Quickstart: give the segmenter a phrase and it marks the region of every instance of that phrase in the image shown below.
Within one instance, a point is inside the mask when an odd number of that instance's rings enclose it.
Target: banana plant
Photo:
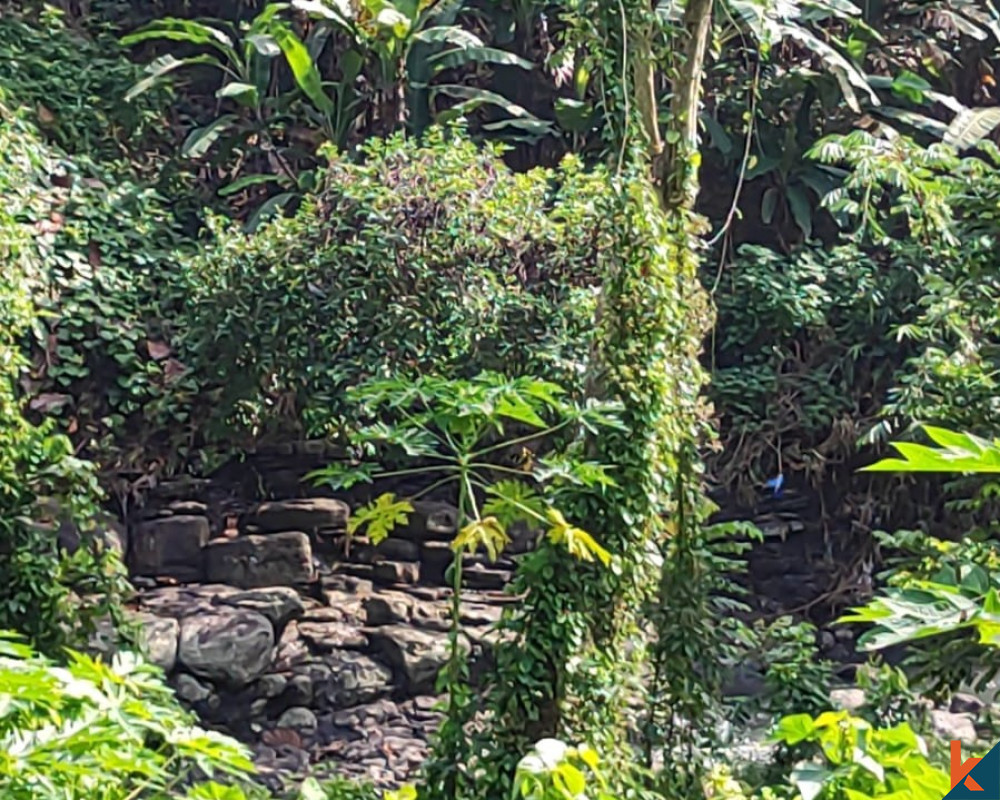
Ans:
[[[342,145],[346,134],[345,119],[356,101],[350,91],[360,71],[360,63],[352,70],[345,65],[339,90],[329,94],[308,47],[281,14],[292,6],[287,3],[271,3],[239,31],[226,22],[163,18],[121,38],[126,46],[154,40],[177,42],[201,51],[181,58],[170,52],[155,59],[145,69],[146,74],[129,91],[125,100],[132,100],[159,83],[174,78],[176,73],[208,68],[217,73],[220,83],[214,94],[221,104],[231,102],[231,107],[206,124],[192,130],[181,147],[184,157],[203,158],[215,149],[227,154],[243,149],[232,169],[234,180],[220,190],[220,196],[232,195],[253,185],[273,183],[281,190],[256,211],[247,225],[254,228],[263,216],[287,204],[301,193],[311,173],[295,168],[299,161],[312,155],[284,138],[284,131],[300,119],[293,108],[303,95],[307,101],[311,119],[318,126],[323,137]],[[281,91],[277,68],[283,63],[293,75],[298,91]],[[243,165],[250,161],[265,161],[270,171],[240,175]],[[247,156],[255,151],[260,158],[254,159]]]
[[[549,133],[549,125],[499,93],[443,79],[449,72],[471,67],[488,65],[530,70],[535,67],[531,62],[512,53],[486,44],[481,38],[457,23],[460,13],[466,11],[465,0],[361,0],[353,8],[345,2],[329,4],[308,0],[292,0],[293,7],[347,34],[352,43],[350,58],[370,64],[373,93],[366,105],[375,129],[387,134],[404,123],[412,132],[419,134],[435,121],[444,122],[483,106],[499,108],[507,119],[485,124],[487,130],[498,130],[507,127],[536,135]],[[442,114],[434,115],[435,100],[442,95],[459,100]]]

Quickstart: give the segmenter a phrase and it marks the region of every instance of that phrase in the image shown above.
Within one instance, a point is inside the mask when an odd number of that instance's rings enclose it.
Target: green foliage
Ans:
[[[955,432],[932,426],[924,425],[919,428],[931,439],[935,446],[929,446],[908,442],[893,442],[892,446],[898,451],[901,458],[886,458],[864,468],[867,472],[918,472],[991,474],[1000,472],[1000,438],[989,441],[968,433]]]
[[[176,343],[184,363],[204,380],[204,394],[214,400],[207,433],[232,439],[241,433],[258,434],[293,429],[312,435],[332,434],[354,413],[344,400],[345,388],[385,375],[471,377],[483,369],[548,378],[578,392],[589,340],[597,253],[605,221],[593,200],[607,193],[604,173],[585,174],[572,158],[556,171],[538,170],[516,176],[500,163],[496,148],[479,149],[464,136],[435,129],[420,143],[396,137],[367,145],[363,164],[334,154],[316,196],[308,199],[294,218],[278,220],[250,238],[219,218],[210,223],[211,237],[194,258],[181,264],[187,301],[177,321]]]
[[[0,84],[8,104],[21,107],[39,127],[49,141],[68,153],[96,159],[121,157],[124,151],[139,156],[140,147],[154,149],[160,138],[164,120],[157,105],[163,96],[152,96],[144,102],[130,105],[122,103],[122,97],[140,70],[128,61],[110,33],[99,26],[89,36],[65,23],[64,15],[51,6],[45,6],[38,14],[5,10],[0,22],[0,47],[6,56],[0,62]]]
[[[764,680],[764,691],[759,698],[742,699],[737,710],[744,714],[759,708],[775,718],[783,716],[789,708],[806,713],[817,713],[828,708],[832,677],[832,664],[817,656],[817,637],[815,627],[806,622],[796,622],[792,617],[781,617],[766,625],[760,623],[752,647],[740,653],[744,661],[761,663]]]
[[[420,135],[434,122],[447,123],[485,106],[501,111],[502,117],[484,124],[487,131],[516,131],[520,137],[546,135],[551,126],[495,90],[459,82],[454,75],[490,65],[530,71],[534,65],[523,57],[488,44],[460,21],[465,2],[421,3],[410,0],[365,0],[359,4],[293,0],[289,3],[267,3],[249,23],[167,17],[150,23],[122,38],[123,45],[134,45],[154,40],[178,43],[181,48],[156,57],[126,96],[132,100],[165,80],[177,80],[179,71],[199,78],[207,69],[222,78],[214,92],[216,112],[189,132],[180,150],[185,157],[200,158],[216,150],[214,162],[229,177],[221,195],[236,195],[271,183],[278,188],[247,220],[250,231],[265,217],[314,187],[315,146],[324,139],[343,149],[357,139],[356,130],[367,116],[384,136],[405,126]]]
[[[93,520],[100,494],[93,466],[77,456],[69,439],[57,433],[52,420],[37,427],[23,417],[19,387],[29,368],[20,346],[26,338],[42,329],[36,300],[41,269],[38,255],[50,246],[35,227],[48,213],[51,196],[35,191],[30,179],[51,162],[51,154],[35,138],[35,130],[16,115],[0,121],[0,189],[6,200],[0,215],[0,320],[0,582],[0,626],[25,632],[35,644],[49,651],[84,634],[95,617],[114,611],[121,582],[117,556],[94,530]],[[56,537],[59,523],[77,524],[81,530],[81,546],[72,557],[59,550]],[[74,590],[88,597],[83,603]]]
[[[612,796],[600,768],[600,758],[595,750],[586,745],[571,747],[556,739],[542,739],[534,747],[518,764],[514,783],[516,796],[526,800],[575,800],[579,798],[598,800],[609,800]]]
[[[545,534],[546,547],[535,550],[544,558],[553,548],[583,561],[609,565],[612,557],[593,536],[568,522],[556,505],[578,486],[614,486],[602,465],[585,460],[581,449],[583,434],[595,434],[619,427],[616,404],[591,402],[581,406],[567,398],[563,389],[550,382],[529,378],[507,379],[497,374],[483,373],[468,381],[424,376],[415,380],[393,379],[371,382],[347,392],[369,421],[350,436],[357,458],[392,462],[403,457],[425,465],[397,469],[368,469],[356,464],[335,463],[308,476],[312,481],[337,489],[360,480],[373,483],[383,478],[407,478],[419,481],[421,486],[403,501],[384,493],[360,510],[352,522],[352,535],[363,529],[375,544],[407,521],[415,501],[434,492],[455,498],[459,512],[458,531],[452,543],[452,610],[449,659],[438,680],[438,688],[448,694],[447,719],[437,735],[435,758],[425,766],[425,790],[435,797],[454,798],[470,792],[463,754],[467,749],[466,727],[474,708],[465,649],[461,642],[461,608],[463,557],[483,551],[494,561],[510,541],[508,526],[519,523]],[[522,454],[517,467],[504,458],[512,449]],[[504,680],[502,666],[496,679]]]
[[[67,666],[61,668],[5,634],[0,640],[0,697],[5,711],[0,719],[0,793],[11,800],[130,800],[139,796],[153,800],[210,800],[244,800],[257,794],[247,794],[238,784],[245,784],[253,766],[243,748],[234,741],[194,726],[191,716],[180,709],[157,669],[150,667],[130,653],[120,653],[108,664],[71,652]],[[229,786],[219,783],[192,785],[195,778],[208,776],[237,782]]]
[[[854,800],[879,797],[910,797],[922,800],[936,800],[949,792],[951,785],[947,771],[929,761],[927,744],[904,722],[890,728],[877,728],[845,711],[836,712],[828,711],[814,718],[807,714],[790,715],[781,720],[774,733],[774,741],[809,751],[808,757],[795,766],[789,780],[803,800],[837,800],[844,797]]]

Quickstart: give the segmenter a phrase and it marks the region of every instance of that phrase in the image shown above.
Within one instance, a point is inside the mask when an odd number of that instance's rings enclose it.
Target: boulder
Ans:
[[[984,709],[985,705],[984,701],[975,695],[963,693],[957,693],[951,698],[950,709],[951,713],[965,713],[978,714]]]
[[[342,501],[330,498],[301,498],[267,502],[261,504],[243,519],[240,529],[250,532],[270,533],[287,531],[328,532],[345,530],[350,512],[349,506]]]
[[[140,626],[138,641],[139,648],[150,662],[158,666],[167,673],[171,672],[175,667],[177,659],[180,626],[177,620],[170,617],[159,617],[149,614],[138,614],[136,619]]]
[[[194,675],[233,687],[242,687],[261,675],[271,663],[275,643],[274,630],[269,620],[262,615],[251,611],[236,609],[225,613],[203,614],[184,618],[181,622],[178,655],[178,661]]]
[[[449,626],[450,612],[447,599],[437,600],[421,600],[408,592],[398,591],[383,591],[364,599],[365,623],[368,627],[402,623],[435,630],[447,630]]]
[[[390,625],[373,629],[370,633],[373,651],[384,657],[403,679],[403,688],[411,696],[433,693],[438,674],[448,659],[449,636],[442,632],[434,632],[413,628],[403,625]]]
[[[171,577],[181,581],[194,582],[202,580],[204,575],[202,549],[209,542],[210,528],[208,520],[203,516],[181,515],[141,522],[136,526],[130,539],[129,565],[133,574],[148,577]]]
[[[205,570],[208,580],[239,587],[243,589],[277,586],[293,586],[311,582],[314,577],[311,546],[308,535],[301,532],[285,532],[269,535],[257,535],[245,536],[234,539],[219,539],[208,544],[205,549]]]
[[[280,636],[287,623],[302,616],[305,612],[305,606],[299,595],[294,589],[284,586],[271,586],[228,594],[219,598],[218,602],[222,604],[254,611],[266,617],[274,627],[276,636]]]
[[[235,588],[220,584],[202,584],[186,586],[163,586],[144,591],[140,597],[141,607],[156,616],[180,618],[201,613],[214,613],[221,599],[240,592]]]

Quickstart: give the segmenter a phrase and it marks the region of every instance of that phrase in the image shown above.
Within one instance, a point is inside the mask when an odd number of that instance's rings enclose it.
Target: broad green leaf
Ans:
[[[238,61],[234,48],[234,44],[229,35],[217,28],[198,21],[168,17],[153,22],[121,38],[122,45],[129,46],[153,39],[163,39],[213,47],[226,55],[233,64]]]
[[[270,198],[251,214],[244,226],[247,233],[253,233],[264,221],[284,207],[290,202],[296,198],[297,194],[293,192],[283,192]]]
[[[250,84],[235,81],[226,84],[216,92],[216,96],[220,98],[232,98],[245,107],[253,108],[258,104],[259,100],[258,92],[256,87]]]
[[[221,116],[208,125],[192,130],[182,145],[181,152],[185,157],[194,158],[199,158],[206,154],[211,147],[238,119],[235,115],[228,114]]]
[[[334,112],[333,102],[323,89],[321,77],[305,45],[291,29],[285,26],[276,26],[273,34],[289,65],[298,86],[321,112],[329,115]]]
[[[248,35],[245,40],[262,56],[266,58],[273,58],[281,54],[281,49],[272,35],[260,33]]]
[[[352,536],[364,529],[372,543],[377,545],[386,538],[397,525],[405,525],[414,509],[411,503],[405,500],[397,500],[395,495],[391,493],[384,493],[371,502],[356,510],[348,521],[347,528],[347,533]]]
[[[793,746],[811,738],[816,733],[816,727],[813,718],[807,713],[784,716],[778,723],[771,737],[775,741],[779,741]]]
[[[494,563],[510,541],[505,528],[496,517],[489,516],[481,519],[471,521],[460,530],[453,540],[451,546],[454,551],[473,554],[481,547],[485,549],[490,560]]]
[[[811,765],[801,765],[792,770],[791,780],[801,795],[801,800],[814,800],[822,791],[827,780],[834,776],[828,768]]]
[[[161,78],[178,68],[204,64],[214,66],[222,70],[222,64],[217,58],[207,55],[196,56],[183,59],[178,59],[168,53],[152,61],[145,69],[146,76],[135,83],[125,95],[125,100],[130,101],[152,88]]]
[[[485,47],[484,42],[476,35],[458,26],[435,26],[424,29],[412,35],[412,41],[426,44],[443,43],[452,44],[460,48],[476,48],[493,49]]]
[[[430,57],[428,61],[433,68],[435,73],[444,70],[458,67],[473,63],[485,63],[517,67],[527,70],[532,70],[535,65],[531,62],[512,53],[492,47],[482,46],[468,46],[457,49],[453,49]]]

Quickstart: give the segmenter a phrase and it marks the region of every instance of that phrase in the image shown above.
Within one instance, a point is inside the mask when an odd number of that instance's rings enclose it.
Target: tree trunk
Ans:
[[[706,58],[711,27],[713,0],[688,0],[683,19],[683,28],[686,39],[681,62],[673,79],[673,94],[670,108],[672,130],[678,136],[668,138],[668,145],[654,166],[654,176],[659,186],[664,207],[668,213],[675,210],[690,211],[694,208],[698,191],[698,168],[700,164],[698,141],[698,122],[703,71]]]

